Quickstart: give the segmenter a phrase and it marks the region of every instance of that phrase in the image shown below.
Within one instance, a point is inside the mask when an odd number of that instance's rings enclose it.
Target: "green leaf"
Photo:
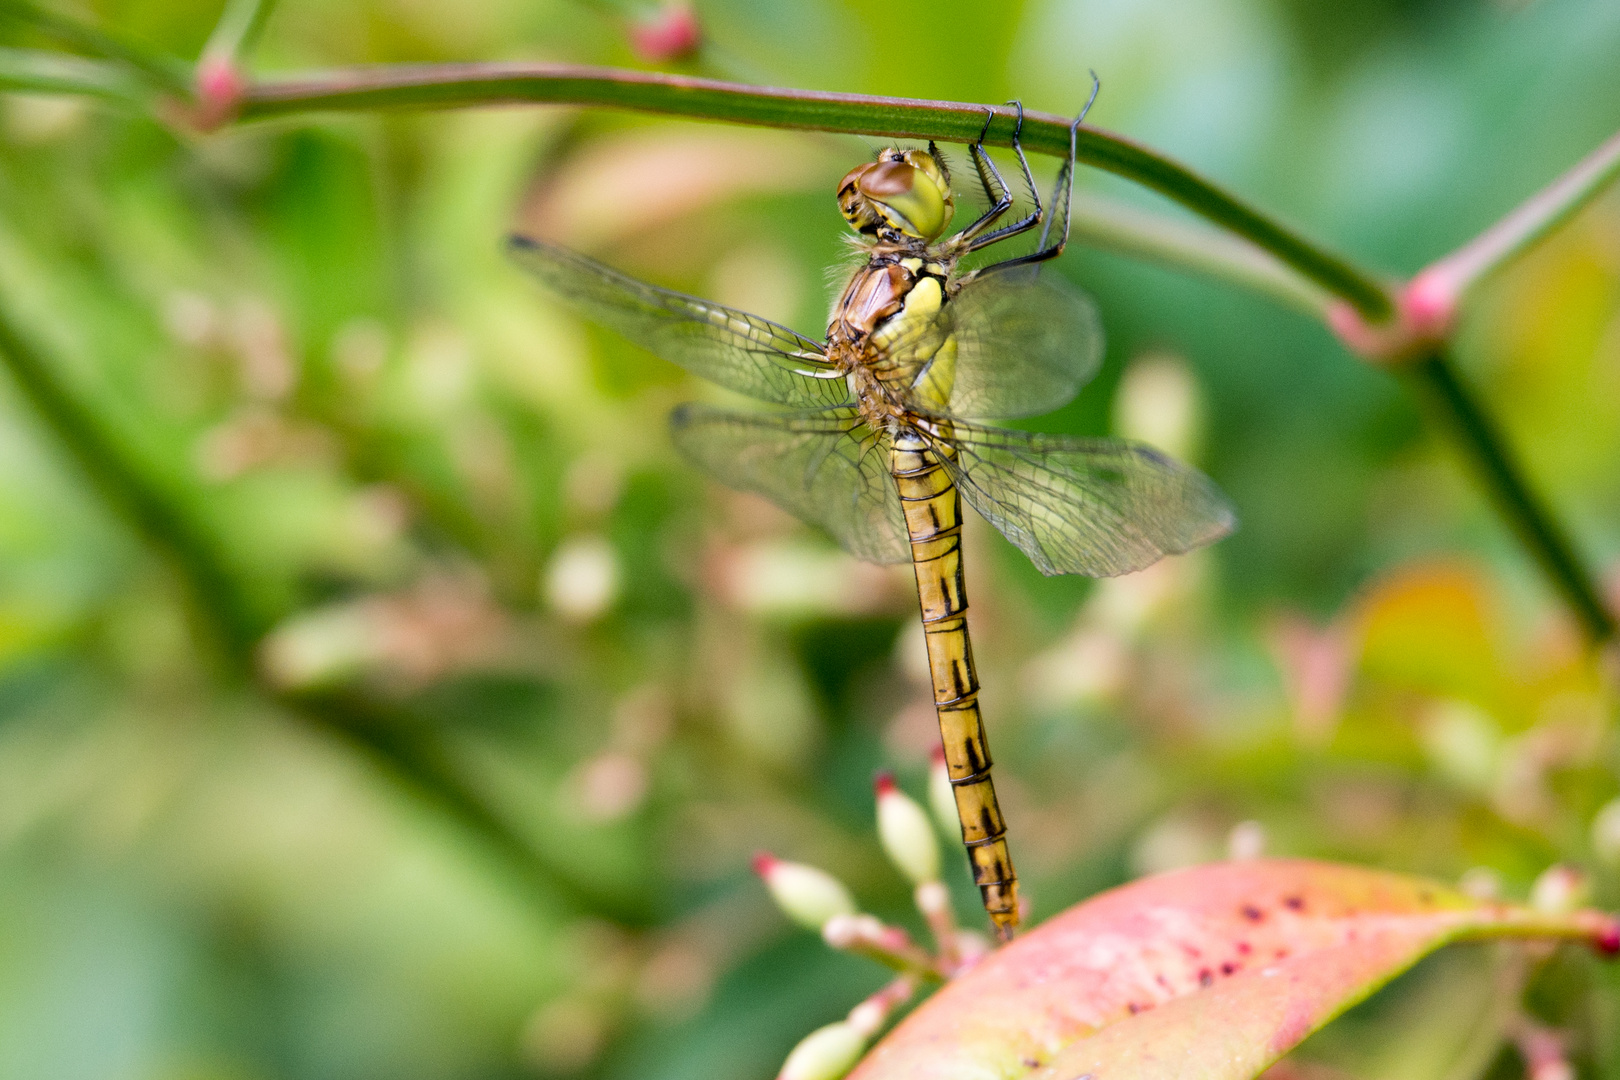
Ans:
[[[1027,1076],[1035,1080],[1245,1080],[1259,1073],[1324,1024],[1439,947],[1462,940],[1519,936],[1584,940],[1610,952],[1620,945],[1620,923],[1595,911],[1552,916],[1517,906],[1479,903],[1444,886],[1393,873],[1308,861],[1266,860],[1215,864],[1144,879],[1094,898],[1050,920],[949,984],[901,1023],[853,1072],[849,1080],[976,1080]]]

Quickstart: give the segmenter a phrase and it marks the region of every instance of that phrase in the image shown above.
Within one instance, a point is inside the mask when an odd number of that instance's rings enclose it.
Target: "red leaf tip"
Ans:
[[[885,770],[877,774],[874,779],[874,789],[877,797],[881,798],[892,794],[898,789],[894,775],[891,771]]]
[[[759,851],[752,857],[752,867],[755,873],[762,878],[766,878],[780,861],[772,853],[765,851]]]
[[[935,745],[931,751],[930,756],[931,763],[935,766],[939,766],[945,764],[945,752],[943,746],[939,745]]]

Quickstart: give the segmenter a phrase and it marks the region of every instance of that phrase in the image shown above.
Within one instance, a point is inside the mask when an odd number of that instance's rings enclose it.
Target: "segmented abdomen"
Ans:
[[[1016,878],[1005,838],[1006,829],[991,780],[991,759],[978,702],[979,685],[973,662],[966,617],[967,604],[962,560],[960,498],[953,481],[926,441],[914,431],[901,431],[894,439],[890,457],[908,527],[941,736],[965,844],[987,913],[1004,939],[1010,937],[1018,922]]]

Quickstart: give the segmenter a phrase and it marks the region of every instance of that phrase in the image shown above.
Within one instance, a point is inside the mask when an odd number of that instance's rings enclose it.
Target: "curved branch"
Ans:
[[[457,65],[393,65],[361,67],[258,83],[244,93],[237,118],[250,121],[310,111],[400,108],[446,108],[523,103],[598,105],[738,123],[898,138],[967,142],[979,136],[988,107],[974,104],[750,86],[709,79],[594,67],[547,64],[465,64]],[[1253,243],[1319,287],[1345,300],[1366,318],[1382,321],[1394,310],[1384,283],[1179,163],[1122,136],[1091,127],[1080,128],[1077,149],[1079,160],[1153,189]],[[1022,140],[1026,149],[1061,156],[1068,152],[1070,119],[1046,113],[1025,112]],[[985,137],[991,145],[1010,146],[1014,111],[1004,106],[989,110],[1006,119]]]

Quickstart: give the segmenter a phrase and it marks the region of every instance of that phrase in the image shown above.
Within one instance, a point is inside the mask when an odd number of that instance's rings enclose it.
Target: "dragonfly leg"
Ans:
[[[979,687],[966,620],[967,606],[961,548],[960,495],[936,453],[918,433],[904,431],[896,435],[891,448],[891,464],[907,522],[940,731],[963,838],[986,911],[1003,941],[1011,938],[1018,924],[1017,882],[1006,839],[1006,828],[991,779],[991,759],[978,700]]]
[[[1035,252],[996,263],[979,270],[980,274],[1003,270],[1022,265],[1036,264],[1056,257],[1062,252],[1067,242],[1070,228],[1072,183],[1077,154],[1077,131],[1100,91],[1100,81],[1093,71],[1093,87],[1087,102],[1069,128],[1069,148],[1067,157],[1058,175],[1050,201],[1052,205],[1051,213],[1046,218],[1038,248]],[[1062,221],[1061,233],[1055,243],[1050,242],[1053,225],[1060,217]],[[993,233],[981,239],[974,247],[982,246],[997,234]]]
[[[1033,205],[1032,212],[1020,220],[983,235],[977,235],[978,230],[989,223],[984,217],[964,231],[963,237],[971,241],[963,250],[974,251],[1022,233],[1039,224],[1043,217],[1043,209],[1030,167],[1020,141],[1023,118],[1023,109],[1021,101],[1010,102],[1017,107],[1017,118],[1012,139],[1012,147],[1019,161],[1027,192]],[[1012,203],[1011,195],[982,146],[983,132],[979,143],[969,146],[977,164],[984,162],[980,167],[982,180],[984,166],[988,166],[1001,190],[1003,201],[996,213],[997,218]]]
[[[954,239],[955,243],[965,245],[964,250],[971,250],[977,245],[970,242],[1002,216],[1012,206],[1013,196],[994,163],[983,149],[983,141],[996,114],[993,109],[987,109],[985,122],[977,139],[968,146],[969,155],[974,165],[989,206],[984,214],[960,232]],[[1021,130],[1023,111],[1021,102],[1009,102],[1018,108],[1013,141],[1016,147]]]

